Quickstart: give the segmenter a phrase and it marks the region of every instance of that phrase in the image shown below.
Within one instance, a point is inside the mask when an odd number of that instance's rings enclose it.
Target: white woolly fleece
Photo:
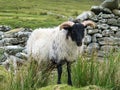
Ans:
[[[70,62],[74,62],[72,61],[76,60],[78,52],[78,48],[75,42],[72,41],[71,38],[66,39],[66,37],[67,31],[63,29],[61,31],[59,27],[60,26],[53,28],[40,28],[33,31],[27,42],[27,49],[28,57],[32,57],[33,58],[37,61],[39,62],[37,63],[41,63],[41,61],[47,61],[47,62],[54,58],[56,61],[54,62],[58,63],[61,62],[59,61],[64,59],[68,60]]]

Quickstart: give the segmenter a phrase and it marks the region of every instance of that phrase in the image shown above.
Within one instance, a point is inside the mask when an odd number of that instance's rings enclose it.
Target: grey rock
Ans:
[[[0,36],[4,34],[4,32],[0,31]]]
[[[97,39],[95,35],[93,35],[92,38],[92,42],[96,43],[97,41]]]
[[[114,36],[114,31],[108,30],[104,30],[102,33],[102,35],[106,37],[110,36]]]
[[[88,36],[85,36],[84,41],[85,44],[89,44],[92,40],[91,36],[90,35],[86,35]]]
[[[102,38],[102,34],[98,33],[97,33],[93,35],[92,38],[92,42],[97,42],[98,41],[97,38]]]
[[[94,34],[99,32],[99,30],[97,29],[89,29],[88,32],[88,34]]]
[[[10,55],[14,55],[19,52],[23,52],[21,51],[25,48],[24,47],[18,46],[5,46],[4,49],[5,47],[5,52],[9,54]]]
[[[84,12],[78,16],[77,17],[76,19],[79,19],[81,21],[88,19],[96,15],[91,11],[87,11],[85,12]]]
[[[18,40],[15,38],[5,38],[1,40],[3,41],[5,46],[10,45],[14,45],[18,44]]]
[[[0,31],[0,40],[1,40],[4,33]]]
[[[100,47],[98,43],[90,43],[87,48],[87,52],[90,53],[92,53],[99,50]]]
[[[120,38],[110,37],[102,37],[104,38],[99,38],[98,41],[100,45],[120,45]]]
[[[97,56],[100,57],[104,58],[104,57],[108,55],[109,54],[103,51],[98,51],[97,55],[98,54]]]
[[[13,38],[14,36],[14,34],[4,33],[2,36],[2,38]]]
[[[99,6],[93,6],[91,7],[91,11],[92,11],[97,15],[102,12],[106,14],[111,14],[112,12],[110,9]]]
[[[120,46],[120,38],[114,37],[114,43],[119,46]]]
[[[0,62],[1,62],[5,61],[6,57],[5,59],[4,53],[4,49],[2,48],[0,48]]]
[[[117,19],[118,24],[120,24],[120,18]]]
[[[6,32],[7,31],[11,30],[11,27],[3,25],[0,26],[0,31]]]
[[[94,36],[98,38],[102,38],[104,36],[102,34],[98,33],[94,34]]]
[[[113,15],[114,14],[120,17],[120,10],[114,9],[113,11]]]
[[[120,29],[116,26],[110,26],[110,29],[113,31],[118,31]]]
[[[118,46],[114,46],[106,45],[105,46],[101,46],[101,50],[105,52],[111,52],[116,51],[120,48]]]
[[[3,47],[4,45],[4,41],[2,40],[0,40],[0,47]]]
[[[105,30],[110,28],[111,27],[107,24],[99,24],[97,25],[98,29],[100,29]]]
[[[118,31],[115,35],[115,37],[120,38],[120,31]]]
[[[19,33],[15,33],[14,37],[20,38],[24,37],[28,37],[27,38],[31,35],[31,32],[17,32]]]
[[[118,26],[117,19],[113,18],[112,19],[108,19],[107,24],[115,26],[114,25],[116,26],[117,24]]]
[[[18,54],[17,52],[15,56],[21,59],[25,59],[23,60],[27,59],[27,54],[19,52]]]
[[[99,22],[103,24],[107,23],[107,19],[103,19],[99,20]]]
[[[102,19],[107,19],[114,18],[116,16],[113,14],[103,14],[101,15]]]
[[[102,3],[101,3],[100,7],[101,6],[105,8],[108,8],[112,10],[114,9],[118,9],[119,7],[119,0],[106,0]]]
[[[93,16],[95,17],[91,17],[90,19],[95,22],[98,22],[99,21],[97,16]]]
[[[104,38],[99,38],[98,41],[100,45],[117,45],[117,42],[116,41],[118,40],[113,37],[102,37]]]

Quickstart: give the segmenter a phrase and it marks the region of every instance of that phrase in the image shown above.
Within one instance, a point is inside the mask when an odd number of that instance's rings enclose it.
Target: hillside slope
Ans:
[[[15,27],[31,27],[29,28],[46,27],[53,26],[57,25],[66,20],[68,20],[69,17],[75,17],[81,13],[82,12],[90,9],[91,6],[94,5],[98,4],[99,2],[96,0],[96,3],[95,0],[0,0],[0,24],[12,25],[10,26]]]

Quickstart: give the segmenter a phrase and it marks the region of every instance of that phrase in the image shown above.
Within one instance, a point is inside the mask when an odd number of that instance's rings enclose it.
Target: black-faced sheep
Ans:
[[[27,49],[28,57],[31,57],[39,63],[37,64],[41,65],[42,62],[48,63],[51,62],[53,62],[50,64],[58,66],[57,67],[58,75],[58,79],[57,83],[60,84],[61,82],[62,67],[63,63],[65,63],[67,64],[68,80],[68,84],[71,85],[72,85],[71,76],[71,72],[70,68],[71,66],[71,62],[73,62],[77,59],[78,53],[77,54],[78,47],[82,47],[83,43],[84,34],[84,30],[87,25],[92,25],[90,26],[95,27],[95,23],[89,20],[88,21],[84,21],[81,23],[75,23],[71,21],[68,21],[63,23],[57,27],[53,28],[40,28],[33,31],[27,42]]]

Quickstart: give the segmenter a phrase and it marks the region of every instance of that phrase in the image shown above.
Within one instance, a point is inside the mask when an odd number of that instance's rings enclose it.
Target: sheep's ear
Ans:
[[[67,30],[71,28],[74,24],[74,22],[68,21],[63,23],[60,25],[60,31],[62,29],[66,29]]]

